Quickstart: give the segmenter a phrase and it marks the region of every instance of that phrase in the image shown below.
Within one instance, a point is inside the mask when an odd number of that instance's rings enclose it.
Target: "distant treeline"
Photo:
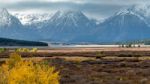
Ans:
[[[48,46],[48,44],[43,42],[27,41],[21,40],[8,39],[4,38],[0,38],[0,46]]]
[[[123,44],[127,45],[132,44],[139,44],[150,45],[150,40],[140,40],[136,41],[132,41],[120,42],[119,42],[114,43],[120,45]]]

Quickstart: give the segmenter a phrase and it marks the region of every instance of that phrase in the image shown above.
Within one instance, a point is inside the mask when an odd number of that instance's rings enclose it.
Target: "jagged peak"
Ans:
[[[77,10],[60,10],[58,11],[53,15],[59,17],[63,17],[65,16],[68,17],[66,16],[70,17],[74,16],[72,17],[77,16],[84,16],[84,15],[81,11]]]
[[[146,4],[142,4],[138,5],[134,5],[132,8],[138,10],[148,10],[150,7],[150,5]]]
[[[0,8],[0,15],[7,15],[5,16],[9,15],[9,13],[6,8],[2,8],[1,10]]]
[[[133,8],[125,8],[121,10],[114,15],[120,15],[133,14],[134,15],[135,14],[132,9]]]
[[[133,15],[138,17],[142,20],[144,20],[144,19],[141,15],[141,14],[136,11],[136,5],[126,8],[123,9],[116,13],[115,15],[119,15],[123,16],[128,15]]]
[[[133,11],[142,15],[148,17],[150,16],[150,5],[134,5],[136,6],[132,7]]]
[[[0,8],[0,27],[4,28],[9,27],[13,27],[17,25],[17,26],[21,26],[21,24],[19,20],[15,17],[10,14],[9,13],[6,8],[2,8],[1,10]]]
[[[145,4],[142,4],[138,5],[134,5],[127,8],[125,8],[121,10],[116,14],[118,15],[122,15],[129,14],[140,15],[148,17],[150,16],[150,5]]]
[[[78,14],[83,13],[79,10],[60,10],[57,12],[64,14]]]

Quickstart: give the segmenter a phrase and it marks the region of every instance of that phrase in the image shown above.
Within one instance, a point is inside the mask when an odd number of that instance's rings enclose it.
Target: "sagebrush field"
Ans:
[[[137,49],[133,48],[118,48],[114,49],[110,48],[105,49],[99,48],[93,49],[95,48],[91,48],[85,49],[87,48],[67,49],[38,49],[36,48],[32,49],[28,49],[22,48],[24,49],[1,49],[2,51],[0,55],[1,57],[0,80],[0,84],[149,84],[150,82],[150,73],[149,75],[150,67],[150,57],[149,48],[141,48]],[[8,54],[10,54],[10,58],[8,60]]]

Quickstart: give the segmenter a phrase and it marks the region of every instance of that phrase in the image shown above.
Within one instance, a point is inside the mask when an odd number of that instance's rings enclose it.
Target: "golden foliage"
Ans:
[[[36,48],[29,49],[27,48],[20,48],[16,49],[16,52],[37,52],[38,49]]]
[[[36,63],[36,64],[32,61],[30,60],[26,61],[28,60],[23,60],[20,55],[16,54],[18,53],[13,53],[12,55],[11,53],[9,60],[4,64],[0,67],[0,84],[59,84],[59,78],[60,80],[59,73],[60,72],[56,72],[54,67],[50,67],[48,64],[42,63]]]

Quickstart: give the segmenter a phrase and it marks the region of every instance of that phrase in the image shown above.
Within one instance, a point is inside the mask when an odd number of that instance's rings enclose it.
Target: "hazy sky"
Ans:
[[[12,12],[17,11],[36,12],[34,11],[43,12],[53,12],[57,10],[67,9],[71,9],[79,10],[83,11],[87,15],[91,17],[98,18],[100,19],[103,18],[107,17],[114,14],[114,13],[122,8],[128,7],[137,4],[150,4],[150,0],[0,0],[0,8],[6,8],[10,11]]]

